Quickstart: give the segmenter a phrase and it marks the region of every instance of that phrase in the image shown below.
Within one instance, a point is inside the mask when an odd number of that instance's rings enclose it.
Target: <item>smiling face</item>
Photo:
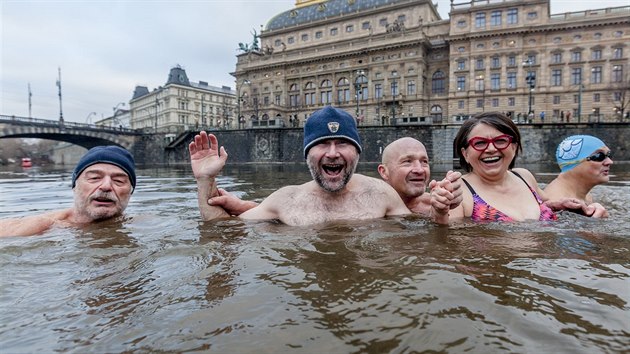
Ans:
[[[307,157],[307,164],[313,178],[320,187],[326,191],[334,193],[343,189],[350,180],[357,166],[359,157],[356,147],[345,139],[328,139],[320,142],[310,148]]]
[[[504,146],[499,143],[489,143],[486,148],[481,151],[469,145],[465,148],[461,148],[461,152],[472,171],[477,174],[490,176],[495,175],[502,175],[507,171],[516,155],[516,144],[511,143],[503,149],[499,149],[494,145]],[[479,137],[489,139],[494,139],[505,134],[492,126],[482,123],[473,127],[467,137],[467,141],[473,140],[473,142],[480,139],[473,139]]]
[[[430,179],[430,172],[428,155],[425,146],[414,138],[402,138],[388,145],[383,152],[383,158],[382,163],[378,168],[379,173],[384,180],[396,190],[403,200],[414,198],[424,194],[428,183]]]
[[[102,220],[121,215],[127,206],[132,190],[132,186],[128,175],[120,168],[114,165],[105,163],[99,163],[87,167],[77,178],[76,185],[73,189],[74,193],[75,209],[81,220],[88,222]]]

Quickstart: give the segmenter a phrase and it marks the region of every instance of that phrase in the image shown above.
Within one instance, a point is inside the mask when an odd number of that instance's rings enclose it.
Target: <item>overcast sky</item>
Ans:
[[[145,85],[151,90],[166,82],[170,68],[179,64],[185,69],[191,81],[205,81],[214,86],[226,85],[234,88],[234,79],[229,73],[235,70],[238,42],[251,43],[253,28],[260,33],[260,27],[275,15],[294,7],[295,0],[136,0],[132,1],[94,0],[38,0],[0,0],[0,86],[0,114],[28,117],[28,86],[30,82],[32,97],[32,118],[59,119],[59,100],[56,82],[60,66],[64,120],[84,123],[90,114],[92,121],[113,115],[113,107],[124,101],[126,109],[136,85]],[[627,0],[551,0],[551,13],[629,5]],[[448,17],[450,0],[438,0],[438,9],[443,19]]]

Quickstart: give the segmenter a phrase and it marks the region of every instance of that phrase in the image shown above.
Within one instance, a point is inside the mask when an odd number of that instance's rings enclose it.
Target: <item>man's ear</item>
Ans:
[[[378,172],[383,180],[387,182],[389,178],[388,175],[387,167],[385,165],[381,164],[379,164],[377,168]]]

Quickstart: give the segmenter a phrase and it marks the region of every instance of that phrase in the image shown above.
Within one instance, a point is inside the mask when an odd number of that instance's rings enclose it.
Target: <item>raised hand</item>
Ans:
[[[204,178],[213,178],[219,174],[224,166],[228,156],[222,145],[219,150],[218,141],[215,135],[206,133],[205,131],[201,131],[199,134],[195,135],[194,140],[189,145],[189,150],[192,168],[195,179]]]

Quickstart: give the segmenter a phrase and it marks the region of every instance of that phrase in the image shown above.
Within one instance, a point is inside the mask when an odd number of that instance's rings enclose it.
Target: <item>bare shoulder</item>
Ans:
[[[527,181],[530,185],[535,186],[537,182],[535,177],[529,170],[522,168],[515,168],[511,170],[517,173]]]
[[[70,209],[55,211],[34,215],[17,218],[0,219],[0,237],[15,236],[30,236],[40,234],[46,231],[57,224],[62,225],[66,225],[71,213]]]
[[[241,214],[240,217],[244,219],[261,220],[265,220],[278,219],[283,212],[288,207],[294,207],[301,198],[299,196],[305,193],[300,189],[305,185],[298,186],[292,185],[283,187],[273,192],[267,197],[257,206]]]

